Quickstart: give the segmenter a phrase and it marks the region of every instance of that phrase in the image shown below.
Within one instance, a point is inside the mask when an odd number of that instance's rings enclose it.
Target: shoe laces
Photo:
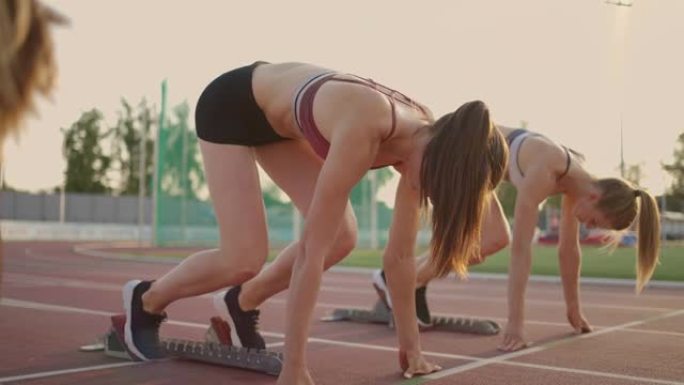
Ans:
[[[246,313],[248,326],[256,331],[260,330],[259,329],[259,321],[260,311],[255,309]]]
[[[161,324],[162,323],[167,321],[167,316],[166,312],[159,314],[147,313],[148,318],[146,317],[148,322],[145,322],[150,326],[151,326],[155,328],[159,328]]]

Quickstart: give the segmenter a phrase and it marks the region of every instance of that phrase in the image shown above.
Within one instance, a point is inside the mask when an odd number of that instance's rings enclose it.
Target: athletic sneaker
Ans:
[[[166,314],[154,314],[146,312],[143,308],[142,299],[142,295],[151,287],[152,281],[131,280],[123,287],[123,299],[126,316],[126,320],[124,328],[124,338],[127,349],[134,359],[143,361],[155,359],[163,358],[164,354],[161,348],[159,337],[159,330],[161,322],[166,319]]]
[[[415,294],[417,322],[419,327],[428,327],[432,326],[432,322],[426,298],[426,286],[417,288]],[[373,284],[381,300],[391,309],[392,305],[388,287],[387,287],[385,274],[383,270],[376,270],[373,274]]]
[[[226,292],[222,292],[214,296],[214,305],[216,309],[228,322],[230,326],[231,339],[234,346],[238,346],[256,349],[265,349],[265,342],[258,330],[259,310],[244,311],[240,308],[238,298],[241,290],[241,286],[234,286]]]
[[[432,326],[432,321],[429,309],[427,304],[426,293],[427,286],[422,286],[424,287],[417,288],[415,293],[416,313],[418,321],[418,325],[421,327],[428,327]]]
[[[372,279],[373,285],[377,292],[380,298],[387,306],[390,310],[392,307],[392,305],[388,287],[387,288],[385,274],[383,270],[377,270],[373,272]]]

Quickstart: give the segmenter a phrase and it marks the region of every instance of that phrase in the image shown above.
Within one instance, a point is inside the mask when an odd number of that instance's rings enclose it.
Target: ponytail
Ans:
[[[421,206],[426,207],[429,201],[433,205],[432,216],[431,266],[438,276],[446,276],[452,269],[460,276],[466,275],[469,256],[478,254],[482,215],[489,195],[502,179],[507,165],[508,151],[504,138],[491,122],[488,109],[482,101],[474,101],[465,104],[455,111],[440,118],[431,128],[433,136],[426,148],[421,167]]]
[[[641,292],[650,279],[658,262],[660,250],[660,218],[657,204],[654,198],[646,191],[634,188],[630,183],[618,178],[606,178],[595,181],[601,192],[601,196],[597,203],[597,207],[610,221],[613,229],[622,230],[627,228],[636,221],[638,237],[636,272],[637,278],[636,293]]]
[[[641,292],[652,276],[659,259],[660,247],[660,218],[657,204],[654,198],[648,193],[642,190],[635,190],[635,195],[640,198],[640,205],[638,217],[638,255],[636,267],[637,277],[637,293]]]

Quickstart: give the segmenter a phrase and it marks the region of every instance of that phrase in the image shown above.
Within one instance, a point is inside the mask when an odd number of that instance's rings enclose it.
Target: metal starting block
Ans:
[[[443,317],[439,316],[432,316],[432,326],[420,328],[425,331],[429,330],[467,333],[485,335],[494,335],[500,332],[500,325],[495,321],[483,319]],[[341,321],[364,323],[374,323],[385,324],[392,328],[394,327],[394,322],[391,310],[387,306],[383,301],[378,300],[372,310],[365,309],[345,308],[336,309],[329,315],[322,318],[322,321],[332,322]]]
[[[345,321],[361,323],[371,323],[386,324],[393,328],[393,316],[391,310],[382,300],[378,300],[372,310],[353,308],[342,308],[334,309],[330,315],[322,317],[321,321],[331,322],[340,321]]]
[[[271,375],[278,376],[282,368],[283,357],[282,353],[232,346],[230,338],[230,328],[226,321],[219,317],[212,317],[210,325],[205,335],[205,341],[198,341],[179,339],[161,339],[161,348],[167,357],[189,360],[199,362],[255,371]],[[126,349],[124,342],[124,333],[125,315],[116,315],[111,317],[112,323],[111,329],[105,334],[100,343],[80,347],[82,351],[103,351],[106,355],[118,358],[131,360],[133,359]]]

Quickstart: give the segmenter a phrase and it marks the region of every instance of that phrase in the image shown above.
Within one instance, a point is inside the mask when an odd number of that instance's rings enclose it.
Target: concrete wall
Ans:
[[[65,195],[64,204],[65,222],[94,223],[138,224],[139,200],[137,196],[113,196],[69,193]],[[36,221],[60,221],[60,194],[32,194],[9,191],[1,191],[0,196],[0,219],[5,220]],[[152,216],[152,206],[150,198],[143,198],[144,224],[150,224]]]

